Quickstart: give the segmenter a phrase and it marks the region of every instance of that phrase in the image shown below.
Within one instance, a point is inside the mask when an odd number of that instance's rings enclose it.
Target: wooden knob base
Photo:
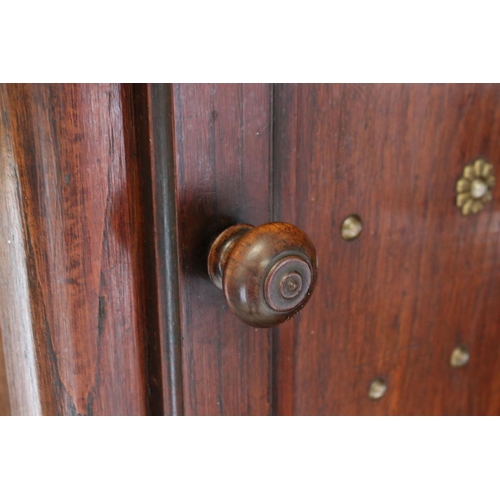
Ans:
[[[274,222],[255,227],[247,224],[240,224],[229,227],[216,238],[210,249],[208,260],[208,270],[210,278],[215,285],[223,291],[230,309],[244,322],[255,327],[272,327],[292,317],[305,306],[310,297],[315,285],[317,272],[317,257],[313,244],[302,230],[288,223]]]

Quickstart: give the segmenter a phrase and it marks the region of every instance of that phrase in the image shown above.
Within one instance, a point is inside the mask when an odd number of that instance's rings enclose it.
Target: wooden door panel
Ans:
[[[500,408],[499,307],[500,293],[499,270],[500,217],[495,200],[476,216],[463,217],[455,205],[455,184],[467,163],[480,157],[500,166],[500,89],[495,85],[279,85],[275,90],[274,177],[276,218],[296,224],[308,233],[316,246],[319,258],[319,277],[316,291],[308,306],[294,320],[279,327],[274,348],[275,390],[275,413],[290,414],[499,414]],[[365,226],[360,238],[346,243],[340,236],[341,223],[349,214],[359,214]],[[471,358],[468,365],[459,369],[450,367],[450,354],[457,345],[469,347]],[[383,398],[374,402],[367,397],[370,381],[378,377],[386,378],[388,390]]]
[[[176,154],[180,272],[180,299],[183,339],[183,368],[186,414],[209,415],[268,415],[270,411],[270,332],[257,331],[238,320],[228,309],[221,291],[217,290],[207,278],[207,258],[210,241],[223,229],[235,222],[244,221],[254,225],[269,221],[270,214],[271,85],[253,85],[200,85],[174,85],[175,150]]]

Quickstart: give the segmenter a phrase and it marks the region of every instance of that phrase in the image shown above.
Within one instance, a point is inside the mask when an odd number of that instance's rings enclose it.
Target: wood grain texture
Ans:
[[[25,255],[16,259],[26,271],[28,286],[13,287],[16,294],[9,303],[8,286],[2,287],[3,334],[5,343],[15,344],[24,324],[17,322],[14,328],[5,329],[5,317],[13,317],[6,308],[13,307],[10,302],[23,305],[32,337],[27,337],[28,347],[33,350],[36,382],[28,409],[17,403],[16,412],[67,415],[81,414],[134,415],[147,413],[146,337],[142,209],[138,163],[127,147],[123,120],[129,111],[123,106],[120,85],[105,85],[8,85],[2,89],[2,116],[9,116],[9,123],[3,120],[2,149],[6,148],[5,136],[12,142],[11,173],[6,173],[6,163],[1,163],[2,175],[9,175],[19,203],[17,217],[21,220]],[[22,269],[9,274],[9,267],[14,265],[13,259],[2,264],[2,278],[22,275]],[[7,362],[12,368],[11,383],[23,371],[12,358]]]
[[[244,324],[229,311],[222,293],[208,279],[206,259],[211,241],[224,229],[235,223],[242,222],[257,225],[268,222],[270,214],[270,148],[271,94],[269,85],[184,85],[174,85],[175,148],[177,171],[181,320],[183,340],[184,403],[186,415],[266,415],[270,413],[270,345],[269,332],[259,331]]]
[[[1,321],[0,332],[2,338],[4,358],[6,362],[6,373],[9,390],[11,411],[13,415],[41,415],[41,404],[37,372],[29,288],[26,244],[23,226],[23,198],[20,187],[19,172],[12,135],[12,128],[6,84],[0,88],[0,227],[2,236],[0,240],[0,317]]]
[[[500,172],[500,87],[496,85],[280,85],[275,87],[274,172],[275,219],[294,223],[308,234],[318,250],[319,276],[315,294],[300,315],[277,329],[273,350],[275,414],[315,415],[416,414],[435,415],[500,414],[500,218],[498,189],[493,190],[494,200],[478,215],[465,218],[455,206],[455,184],[466,164],[479,157],[489,160]],[[351,214],[359,214],[365,227],[359,239],[345,243],[339,234],[342,221]],[[459,369],[450,367],[450,354],[457,345],[468,346],[471,357],[468,365]],[[371,381],[381,376],[389,386],[384,398],[373,402],[366,395]]]

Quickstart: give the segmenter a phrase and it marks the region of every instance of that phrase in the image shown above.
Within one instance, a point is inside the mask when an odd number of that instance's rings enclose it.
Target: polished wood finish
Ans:
[[[139,415],[147,412],[145,291],[144,287],[143,228],[139,165],[125,143],[124,121],[127,111],[119,85],[9,85],[2,88],[2,150],[9,160],[8,169],[2,166],[2,175],[8,178],[8,193],[2,191],[2,204],[10,196],[16,203],[4,211],[1,228],[14,232],[9,244],[2,238],[3,252],[10,257],[2,261],[2,278],[10,277],[9,283],[1,282],[2,329],[8,362],[9,381],[13,389],[24,379],[23,386],[10,392],[23,394],[20,402],[13,398],[13,412],[27,414],[74,415],[78,414]],[[16,364],[24,349],[28,360]],[[6,249],[15,240],[16,251]]]
[[[228,304],[233,313],[247,324],[261,328],[274,326],[292,318],[306,305],[314,289],[317,276],[317,258],[314,246],[305,233],[291,224],[276,222],[255,227],[247,224],[239,224],[228,228],[219,235],[211,246],[208,258],[208,269],[211,280],[219,289],[223,290]]]
[[[356,414],[500,414],[500,250],[500,217],[497,187],[493,191],[493,200],[479,215],[463,217],[455,205],[455,185],[465,165],[481,156],[500,169],[500,87],[496,85],[278,85],[274,94],[274,182],[275,218],[297,224],[314,240],[321,266],[316,292],[302,314],[278,327],[273,350],[275,414],[315,415]],[[339,231],[343,221],[349,214],[358,214],[363,221],[364,231],[355,241],[344,242]],[[450,367],[450,355],[457,345],[465,345],[470,351],[469,365],[459,368]],[[378,377],[387,382],[387,393],[379,400],[368,399],[369,384]]]
[[[270,413],[270,332],[264,330],[255,335],[255,329],[244,324],[230,312],[222,295],[209,280],[206,261],[210,244],[221,231],[231,225],[240,222],[258,225],[268,222],[270,217],[271,85],[197,85],[174,85],[173,101],[177,174],[180,302],[183,356],[184,406],[187,415],[266,415]]]
[[[491,189],[493,198],[479,214],[464,217],[456,205],[456,184],[466,165],[480,158],[500,169],[500,85],[191,85],[0,85],[0,322],[11,413],[27,415],[227,415],[500,414],[499,281],[500,274],[498,188]],[[300,228],[315,245],[320,269],[316,290],[301,313],[274,328],[260,329],[246,325],[234,315],[206,271],[210,244],[225,229],[238,224],[260,225],[279,220]],[[230,269],[220,264],[220,274],[231,276],[245,259],[238,257]],[[359,223],[357,238],[346,232],[345,219]],[[456,348],[470,356],[451,362]],[[269,300],[279,308],[279,297],[269,295]]]

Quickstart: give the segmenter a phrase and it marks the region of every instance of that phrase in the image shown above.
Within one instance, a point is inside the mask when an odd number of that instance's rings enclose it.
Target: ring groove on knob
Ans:
[[[287,256],[277,262],[268,273],[265,282],[264,288],[266,301],[271,308],[279,312],[291,311],[300,304],[305,297],[309,289],[312,278],[312,272],[310,267],[307,262],[296,256]]]

